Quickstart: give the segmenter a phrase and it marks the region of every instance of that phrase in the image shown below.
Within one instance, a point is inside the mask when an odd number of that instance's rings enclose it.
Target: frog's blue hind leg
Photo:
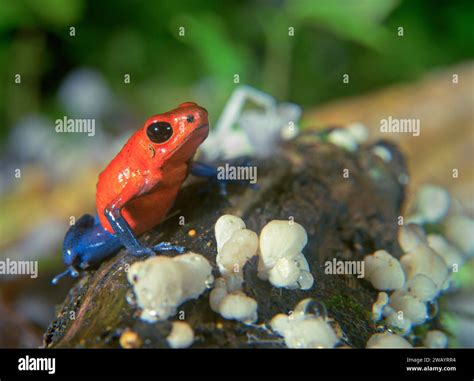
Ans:
[[[202,163],[197,161],[192,161],[190,171],[192,175],[199,177],[203,177],[208,179],[210,183],[214,183],[219,187],[219,191],[222,196],[227,196],[227,185],[231,182],[242,184],[247,184],[247,181],[239,180],[234,180],[220,179],[218,175],[219,173],[218,168],[213,166]],[[245,158],[241,163],[236,163],[236,166],[240,166],[249,167],[251,162]],[[254,189],[259,188],[254,184],[249,183],[249,186]]]
[[[78,272],[75,268],[84,269],[91,265],[97,264],[114,253],[119,250],[122,245],[119,239],[104,229],[100,223],[97,216],[95,218],[90,215],[83,215],[67,232],[64,240],[62,253],[63,255],[63,261],[68,267],[68,269],[55,277],[52,281],[53,285],[57,283],[59,279],[69,274],[74,277],[78,277]]]
[[[218,185],[221,196],[226,196],[227,192],[226,181],[218,179],[218,172],[217,168],[200,162],[194,161],[191,164],[190,173],[195,176],[207,178],[210,182]]]

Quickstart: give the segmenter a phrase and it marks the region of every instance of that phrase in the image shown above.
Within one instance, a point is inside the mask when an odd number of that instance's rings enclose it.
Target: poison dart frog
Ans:
[[[78,271],[99,263],[124,247],[134,256],[146,256],[165,251],[185,252],[183,247],[173,245],[168,242],[162,242],[152,247],[144,247],[136,237],[155,226],[163,220],[171,208],[182,184],[189,174],[211,178],[216,177],[217,169],[202,163],[192,161],[195,151],[208,136],[209,128],[208,115],[205,109],[192,102],[187,102],[168,112],[151,116],[140,129],[133,134],[118,154],[99,175],[96,194],[97,216],[84,215],[71,226],[65,236],[62,252],[63,260],[68,268],[51,281],[55,285],[64,275],[79,276]]]

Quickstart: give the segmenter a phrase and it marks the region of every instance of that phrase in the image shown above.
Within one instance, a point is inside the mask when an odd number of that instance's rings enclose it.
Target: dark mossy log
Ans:
[[[325,275],[325,262],[334,258],[345,260],[362,260],[364,255],[379,249],[385,249],[397,257],[402,253],[397,243],[397,222],[404,196],[404,183],[407,178],[404,161],[397,148],[387,143],[378,142],[391,152],[391,160],[387,163],[374,154],[371,145],[363,146],[353,153],[326,142],[323,134],[307,133],[284,145],[272,159],[255,162],[258,168],[258,190],[231,184],[227,198],[220,195],[216,188],[209,188],[203,180],[192,180],[181,190],[171,217],[141,238],[148,245],[162,241],[177,243],[205,256],[214,267],[214,277],[220,276],[215,264],[216,254],[214,223],[222,215],[228,213],[242,216],[248,228],[259,233],[265,224],[274,219],[293,219],[304,227],[308,234],[308,243],[303,252],[307,259],[315,280],[313,287],[308,291],[279,289],[257,277],[257,257],[252,258],[244,268],[244,291],[258,302],[258,322],[254,326],[224,319],[209,308],[209,290],[198,299],[189,301],[179,307],[196,334],[193,347],[284,347],[282,339],[265,327],[274,315],[291,311],[300,300],[310,297],[326,305],[329,317],[337,322],[344,333],[346,346],[362,347],[376,328],[371,319],[371,307],[378,293],[368,283],[354,275]],[[166,321],[152,324],[139,320],[137,309],[128,301],[132,288],[127,280],[125,271],[136,259],[123,250],[97,268],[86,272],[70,291],[44,337],[44,347],[118,347],[120,334],[127,328],[139,334],[143,347],[166,347],[173,317]],[[185,225],[180,225],[180,216],[185,218]],[[192,228],[197,234],[188,234]]]

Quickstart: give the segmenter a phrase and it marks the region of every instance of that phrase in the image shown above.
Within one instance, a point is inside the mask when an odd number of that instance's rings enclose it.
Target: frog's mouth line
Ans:
[[[196,129],[194,130],[196,131],[200,130],[204,128],[210,129],[209,128],[209,124],[205,124],[200,126]]]
[[[202,130],[206,129],[208,134],[209,130],[209,124],[205,124],[196,128],[187,138],[184,143],[186,143],[191,137],[192,136],[197,133],[201,133]],[[207,139],[207,136],[206,137]]]

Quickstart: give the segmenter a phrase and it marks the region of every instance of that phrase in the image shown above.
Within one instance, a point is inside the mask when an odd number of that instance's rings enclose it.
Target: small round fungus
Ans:
[[[242,292],[233,292],[235,293],[228,294],[224,296],[219,305],[219,311],[222,316],[227,319],[232,319],[240,321],[249,324],[256,322],[258,317],[257,314],[257,310],[258,306],[256,301],[254,299],[247,296]]]
[[[288,329],[284,333],[285,344],[290,348],[333,348],[339,340],[330,325],[325,322],[322,318],[317,318],[313,319],[309,319],[291,322]]]
[[[227,319],[234,319],[248,324],[253,323],[258,319],[257,311],[258,305],[254,299],[247,296],[241,291],[241,283],[232,278],[239,278],[241,277],[232,277],[218,278],[215,282],[215,286],[210,294],[209,301],[211,309]]]
[[[399,335],[387,332],[383,332],[385,333],[380,333],[374,334],[370,337],[366,345],[366,348],[412,348],[412,346],[406,339]]]
[[[450,204],[450,197],[448,192],[441,187],[430,184],[426,184],[421,187],[416,196],[416,213],[424,217],[424,222],[435,223],[439,221],[445,217],[448,211]]]
[[[432,330],[427,332],[426,337],[425,337],[423,342],[426,347],[431,348],[446,348],[448,345],[448,339],[447,335],[443,332],[438,330]]]
[[[423,274],[418,274],[413,277],[409,279],[403,287],[402,291],[409,295],[413,296],[417,298],[423,302],[428,302],[434,300],[437,296],[439,292],[435,284],[430,278]]]
[[[418,246],[423,245],[427,245],[427,239],[424,232],[423,228],[419,225],[412,223],[405,225],[401,226],[398,231],[398,241],[400,246],[405,253],[414,251]]]
[[[172,323],[172,328],[170,333],[166,339],[168,344],[172,348],[186,348],[192,345],[194,341],[194,333],[192,329],[188,323],[180,321],[176,321]]]
[[[292,313],[290,315],[282,314],[275,315],[270,322],[272,330],[284,338],[286,346],[290,348],[333,348],[339,341],[339,339],[331,326],[327,321],[325,308],[322,309],[325,311],[316,311],[309,307],[313,305],[314,300],[310,298],[306,298],[299,302]]]
[[[392,256],[387,252],[383,250],[377,250],[374,254],[366,256],[364,259],[365,263],[365,276],[367,280],[369,280],[374,287],[379,290],[389,290],[398,289],[402,287],[405,281],[405,275],[398,260]]]
[[[260,245],[261,259],[267,269],[274,266],[281,257],[291,258],[297,257],[307,243],[307,235],[305,230],[300,224],[286,220],[273,220],[264,226],[260,235]]]
[[[223,215],[216,221],[215,228],[215,233],[217,245],[217,250],[219,253],[224,245],[237,230],[244,229],[246,228],[245,222],[240,218],[236,216],[232,215]]]
[[[297,284],[298,279],[300,275],[300,269],[297,263],[292,259],[284,258],[280,258],[277,262],[274,267],[270,269],[269,274],[269,280],[274,286],[279,287],[291,287]]]
[[[150,322],[154,322],[158,320],[165,320],[176,313],[177,307],[187,300],[197,298],[206,290],[207,286],[212,279],[212,269],[210,264],[203,256],[191,252],[172,258],[165,256],[157,256],[132,264],[126,278],[132,283],[138,306],[142,309],[141,319]]]
[[[300,225],[296,223],[282,220],[273,220],[264,227],[260,235],[260,252],[258,268],[258,276],[264,280],[268,280],[276,287],[284,287],[290,289],[308,289],[312,287],[314,280],[309,271],[309,266],[305,257],[301,252],[307,242],[307,235],[305,229]]]
[[[258,237],[256,233],[247,229],[239,229],[233,233],[230,237],[224,244],[218,252],[216,259],[217,264],[222,275],[223,274],[241,272],[246,262],[257,253],[258,245]]]

